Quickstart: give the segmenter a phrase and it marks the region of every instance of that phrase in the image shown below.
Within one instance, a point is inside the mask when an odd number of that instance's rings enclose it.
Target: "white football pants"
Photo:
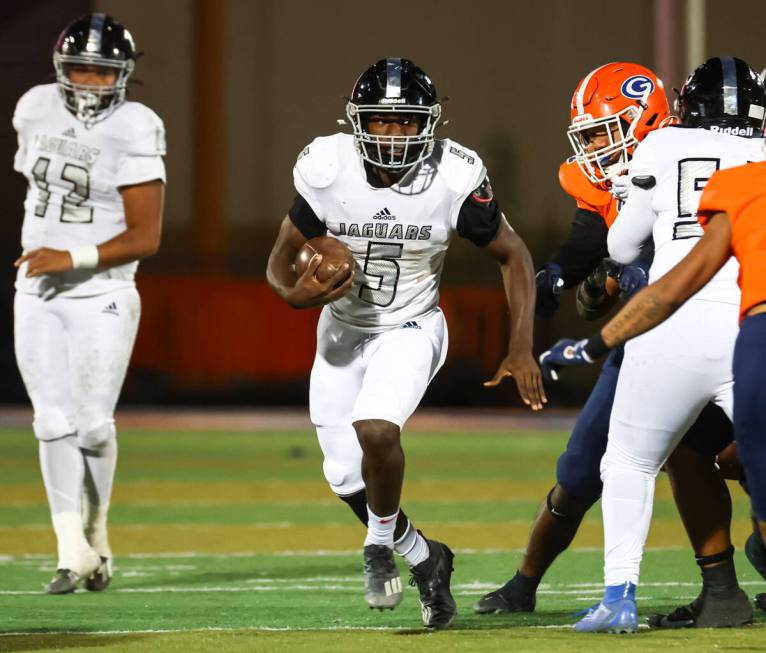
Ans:
[[[136,288],[127,288],[91,297],[42,299],[35,295],[17,292],[15,298],[15,347],[17,362],[34,410],[33,432],[42,441],[54,440],[75,433],[79,446],[86,449],[99,449],[114,437],[114,411],[127,369],[137,330],[140,314],[140,301]]]
[[[627,582],[638,583],[640,565],[651,519],[656,475],[669,455],[709,401],[716,403],[732,418],[732,358],[738,327],[738,305],[692,299],[663,324],[627,343],[612,408],[607,449],[600,465],[603,483],[602,506],[605,537],[605,586]]]
[[[311,374],[310,387],[310,412],[324,456],[324,474],[333,491],[340,496],[347,496],[364,488],[361,470],[362,451],[352,424],[357,421],[369,419],[385,420],[401,427],[416,409],[430,381],[444,362],[448,346],[447,326],[442,312],[437,309],[425,316],[381,333],[371,333],[358,330],[334,319],[326,307],[322,312],[317,329],[317,352]]]

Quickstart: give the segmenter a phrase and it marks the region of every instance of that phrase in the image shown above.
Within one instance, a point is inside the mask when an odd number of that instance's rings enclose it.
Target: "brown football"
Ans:
[[[315,254],[321,254],[323,259],[315,274],[319,281],[325,281],[334,275],[344,263],[349,263],[349,271],[354,269],[354,258],[348,247],[338,239],[326,236],[320,236],[307,241],[300,250],[295,260],[294,266],[296,274],[300,276],[304,273],[310,261]]]

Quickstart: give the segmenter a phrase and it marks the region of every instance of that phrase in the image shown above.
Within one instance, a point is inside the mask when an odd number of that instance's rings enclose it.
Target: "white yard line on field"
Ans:
[[[213,586],[186,586],[178,587],[171,584],[143,587],[115,587],[109,592],[130,594],[177,593],[228,593],[286,591],[294,591],[298,592],[322,590],[345,591],[356,592],[362,587],[361,576],[321,576],[298,579],[270,578],[255,578],[244,580],[245,585]],[[602,588],[601,584],[564,583],[556,585],[542,585],[538,590],[538,595],[572,597],[578,601],[597,601],[601,598],[598,594]],[[457,583],[452,586],[454,592],[462,596],[476,596],[496,587],[496,583],[474,581],[466,583]],[[642,584],[641,588],[688,588],[695,591],[699,586],[698,582],[655,582]],[[40,591],[20,590],[0,590],[0,595],[37,595]],[[763,585],[763,581],[744,581],[739,584],[745,586]],[[125,579],[134,576],[129,572],[121,574]],[[693,598],[694,592],[688,595],[674,598]],[[642,601],[651,600],[652,597],[641,595]],[[590,593],[594,596],[581,596]]]
[[[272,632],[276,633],[289,632],[379,632],[412,632],[413,628],[397,626],[329,626],[327,627],[235,627],[229,628],[221,627],[178,629],[111,630],[89,631],[67,630],[52,630],[48,633],[34,632],[35,636],[56,635],[99,636],[109,635],[162,634],[187,633],[224,632]],[[572,630],[572,624],[550,624],[548,625],[533,625],[513,628],[514,632],[528,628],[533,629],[556,630]],[[9,637],[29,636],[31,633],[21,631],[0,633],[0,638]],[[650,628],[644,624],[639,624],[638,628],[642,630]],[[455,628],[454,631],[461,632],[461,628]]]
[[[169,559],[208,558],[215,559],[261,557],[339,557],[360,555],[360,549],[342,550],[313,549],[315,550],[286,550],[271,552],[245,551],[222,553],[213,553],[189,551],[175,552],[144,552],[124,554],[118,554],[116,559]],[[526,549],[520,548],[470,548],[453,548],[455,554],[468,555],[495,555],[521,553]],[[54,560],[50,554],[25,554],[21,555],[0,555],[0,564],[15,563],[32,560],[43,561]],[[668,552],[685,550],[689,547],[677,546],[649,547],[644,552],[649,553]],[[604,548],[596,547],[576,547],[567,550],[576,554],[602,552]]]

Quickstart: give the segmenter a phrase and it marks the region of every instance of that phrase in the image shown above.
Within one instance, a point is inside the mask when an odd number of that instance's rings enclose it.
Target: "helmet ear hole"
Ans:
[[[658,114],[654,113],[647,119],[645,124],[650,127],[653,126],[656,121],[658,117]]]

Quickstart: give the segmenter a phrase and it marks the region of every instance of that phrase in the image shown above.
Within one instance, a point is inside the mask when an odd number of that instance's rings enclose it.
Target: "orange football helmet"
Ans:
[[[674,123],[675,119],[670,110],[662,82],[652,71],[640,65],[626,62],[613,62],[592,70],[578,85],[571,100],[571,121],[567,133],[575,153],[575,160],[592,183],[601,184],[625,169],[635,147],[650,131]],[[595,130],[605,137],[597,146],[592,141]]]

